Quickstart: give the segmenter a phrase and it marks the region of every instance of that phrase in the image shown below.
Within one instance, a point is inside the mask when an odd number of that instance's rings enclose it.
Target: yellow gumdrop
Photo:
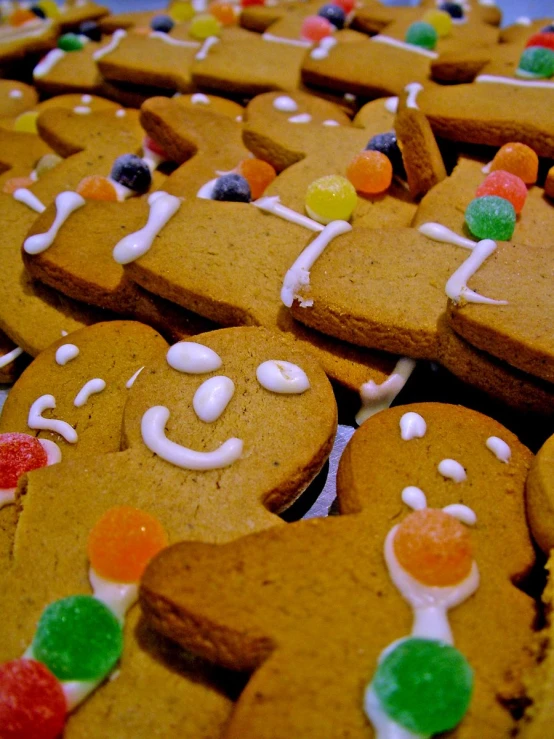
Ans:
[[[439,37],[444,37],[450,34],[452,29],[452,17],[448,12],[436,9],[430,9],[423,15],[423,20],[434,27]]]
[[[327,224],[335,220],[349,220],[357,203],[357,196],[355,188],[346,178],[339,175],[330,175],[321,177],[311,183],[306,191],[305,202],[306,211],[309,217],[323,224]]]
[[[209,14],[198,14],[192,21],[189,28],[189,33],[191,37],[200,40],[204,40],[212,36],[218,36],[221,31],[221,23],[213,16]]]
[[[194,8],[190,2],[180,1],[173,2],[168,10],[168,14],[175,22],[184,22],[190,20],[195,14]]]
[[[19,115],[16,119],[14,125],[14,131],[38,134],[37,125],[38,111],[28,111]]]
[[[54,0],[41,0],[35,4],[45,13],[47,17],[54,18],[60,16],[60,11],[58,6]]]

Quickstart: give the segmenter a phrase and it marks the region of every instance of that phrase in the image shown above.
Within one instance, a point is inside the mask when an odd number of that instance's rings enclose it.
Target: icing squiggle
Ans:
[[[45,233],[37,234],[27,238],[23,244],[23,248],[26,253],[33,255],[39,254],[49,248],[52,244],[57,235],[59,230],[73,212],[84,205],[86,201],[79,194],[70,191],[66,191],[59,194],[55,199],[56,213],[56,217],[49,230]]]
[[[476,273],[479,268],[492,253],[496,250],[497,246],[495,242],[489,239],[486,239],[478,242],[471,254],[447,281],[445,289],[446,295],[456,303],[459,303],[462,299],[467,302],[494,305],[507,305],[507,301],[503,300],[495,300],[481,295],[470,289],[467,285],[467,281]]]
[[[200,49],[195,56],[195,59],[199,61],[206,59],[208,54],[210,50],[215,44],[219,43],[219,38],[215,36],[209,36],[204,42]]]
[[[493,83],[526,87],[545,88],[554,89],[554,82],[550,82],[542,80],[522,80],[515,78],[511,78],[492,75],[480,75],[476,77],[475,82],[480,83]]]
[[[56,402],[53,395],[47,394],[38,398],[31,406],[28,416],[28,426],[32,429],[53,431],[58,434],[68,442],[72,444],[77,442],[78,436],[74,428],[64,421],[56,419],[43,418],[42,413],[46,410],[56,408]]]
[[[93,55],[93,59],[97,61],[106,55],[110,53],[116,49],[123,38],[127,35],[126,31],[122,29],[117,29],[113,35],[109,43],[105,46],[97,50]]]
[[[288,207],[281,204],[279,196],[265,196],[251,202],[251,205],[258,208],[263,211],[267,212],[304,227],[316,232],[320,232],[324,230],[324,226],[320,223]]]
[[[213,452],[200,452],[176,443],[167,438],[165,434],[165,427],[170,415],[170,410],[163,406],[154,406],[145,412],[141,421],[141,432],[143,440],[148,449],[166,461],[180,468],[192,470],[206,470],[219,469],[229,466],[239,459],[242,453],[243,441],[232,436]]]
[[[149,197],[150,213],[146,225],[140,230],[130,234],[120,240],[113,250],[113,259],[120,264],[127,264],[136,260],[149,251],[155,238],[177,211],[182,203],[178,197],[159,191],[154,193]]]
[[[371,42],[383,43],[392,46],[399,48],[425,56],[429,58],[434,59],[438,57],[438,53],[415,45],[406,43],[389,36],[379,34],[371,38]]]
[[[87,403],[91,395],[99,393],[105,389],[106,385],[105,381],[99,378],[94,378],[87,382],[78,393],[74,400],[74,405],[77,407],[82,407]]]
[[[371,380],[363,384],[360,389],[360,395],[362,402],[362,406],[356,415],[356,424],[361,425],[366,419],[380,411],[388,408],[405,385],[415,368],[416,364],[415,360],[403,357],[399,360],[390,376],[383,383],[378,384]]]
[[[313,301],[300,299],[297,292],[303,287],[309,285],[310,271],[316,261],[331,241],[338,236],[352,230],[352,226],[345,221],[338,220],[330,222],[317,237],[305,248],[285,275],[281,292],[281,300],[286,307],[291,307],[294,299],[298,298],[302,307],[307,307],[313,304]]]
[[[0,356],[0,369],[7,366],[18,358],[23,353],[23,349],[19,347],[15,347],[14,349],[4,355]]]

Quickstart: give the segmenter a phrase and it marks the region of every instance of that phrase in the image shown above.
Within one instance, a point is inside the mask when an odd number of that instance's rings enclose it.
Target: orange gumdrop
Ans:
[[[454,517],[438,509],[423,509],[411,513],[399,526],[394,536],[393,545],[396,558],[403,568],[414,578],[425,585],[443,587],[457,584],[469,574],[473,559],[470,535],[468,529]]]
[[[39,18],[34,13],[29,10],[23,9],[17,9],[8,17],[8,23],[13,26],[19,26],[30,21],[35,21]]]
[[[108,178],[100,175],[90,175],[82,179],[77,186],[76,192],[86,199],[106,201],[117,201],[117,193],[115,188]]]
[[[2,192],[8,194],[13,194],[17,189],[24,188],[28,188],[36,182],[30,177],[23,176],[9,179],[3,184]]]
[[[254,200],[262,196],[265,190],[276,177],[276,171],[272,165],[262,160],[253,158],[249,158],[240,162],[235,171],[242,176],[248,181],[250,187],[252,200]]]
[[[393,173],[392,165],[389,158],[381,152],[373,150],[364,150],[354,157],[348,166],[346,173],[347,177],[357,191],[363,194],[370,195],[376,195],[385,192],[391,184]]]
[[[216,1],[208,4],[208,12],[216,18],[222,25],[227,26],[236,23],[237,19],[237,15],[235,11],[235,7],[232,3]]]
[[[521,178],[526,185],[535,184],[538,174],[538,156],[530,147],[522,143],[515,142],[504,144],[497,152],[491,164],[491,171],[500,170],[504,170]]]
[[[110,509],[101,517],[89,535],[88,546],[88,555],[91,565],[98,575],[113,581],[125,583],[138,582],[150,559],[168,544],[165,531],[157,519],[145,512],[130,506],[118,506]]]

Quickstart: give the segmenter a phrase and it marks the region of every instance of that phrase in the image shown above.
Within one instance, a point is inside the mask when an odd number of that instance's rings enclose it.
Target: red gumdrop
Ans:
[[[343,9],[347,14],[351,12],[354,8],[355,0],[333,0],[333,4],[337,5]]]
[[[502,197],[512,203],[516,214],[519,214],[523,208],[527,195],[527,187],[521,178],[503,170],[496,170],[491,172],[479,187],[476,192],[476,197],[491,195]]]
[[[145,136],[143,143],[143,148],[148,148],[149,150],[162,157],[166,160],[170,160],[169,156],[165,150],[155,140],[148,136]]]
[[[526,47],[537,46],[548,48],[554,51],[554,33],[549,32],[547,33],[543,32],[534,34],[527,40]]]
[[[325,18],[315,15],[305,17],[301,27],[301,34],[302,38],[315,42],[319,42],[324,38],[333,34],[335,27]]]
[[[265,4],[265,0],[241,0],[241,6],[244,7],[264,5]]]
[[[39,440],[26,434],[13,432],[0,434],[0,488],[5,489],[15,487],[20,476],[24,473],[47,465],[47,454]]]
[[[63,730],[67,708],[65,697],[60,683],[42,662],[22,658],[10,661],[0,666],[0,734],[3,739],[55,739]]]

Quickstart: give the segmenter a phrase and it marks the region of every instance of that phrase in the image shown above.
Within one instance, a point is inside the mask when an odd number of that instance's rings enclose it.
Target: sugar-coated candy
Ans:
[[[190,20],[195,15],[195,11],[192,3],[187,0],[177,0],[172,2],[168,10],[168,13],[175,22],[185,22]]]
[[[311,218],[323,224],[327,224],[334,220],[348,220],[351,216],[357,203],[357,196],[355,188],[346,178],[339,175],[329,175],[318,178],[310,184],[307,190],[305,200],[306,211]]]
[[[66,33],[59,37],[57,44],[59,48],[67,52],[76,51],[83,49],[84,45],[83,41],[77,34],[71,33]]]
[[[172,30],[175,25],[173,19],[168,15],[164,14],[160,14],[153,17],[150,22],[150,27],[153,31],[157,32],[168,33]]]
[[[463,8],[461,4],[456,2],[444,2],[439,5],[439,9],[444,11],[448,13],[452,18],[456,20],[460,20],[464,18],[464,12]]]
[[[334,4],[338,5],[344,10],[346,14],[351,13],[354,8],[355,4],[355,0],[333,0]]]
[[[8,21],[9,24],[16,27],[24,24],[30,21],[36,20],[36,15],[32,11],[22,8],[16,8],[13,13],[9,16]]]
[[[101,29],[98,23],[92,20],[86,20],[81,23],[78,28],[79,34],[87,37],[91,40],[97,42],[101,41],[102,34]]]
[[[104,678],[115,665],[121,654],[123,643],[122,627],[110,609],[94,597],[86,595],[75,595],[51,603],[43,612],[40,618],[32,645],[33,655],[36,659],[44,663],[59,680],[95,680]]]
[[[52,18],[57,18],[60,14],[60,10],[55,0],[41,0],[35,4],[44,11],[47,17]]]
[[[204,13],[195,16],[190,23],[189,31],[189,35],[194,38],[200,40],[204,40],[211,36],[218,36],[221,32],[222,25],[219,20],[210,14]]]
[[[276,177],[276,171],[272,165],[262,160],[255,158],[248,158],[240,162],[236,168],[236,172],[245,178],[249,185],[252,199],[256,199],[262,196],[265,190],[268,186]]]
[[[551,23],[541,29],[540,33],[554,33],[554,23]]]
[[[544,29],[541,33],[534,34],[526,41],[526,47],[540,46],[554,50],[554,30],[550,32],[544,32]]]
[[[491,163],[490,171],[503,170],[519,176],[526,185],[533,184],[537,181],[539,163],[537,154],[528,146],[519,142],[511,142],[502,146],[496,154]]]
[[[241,0],[240,5],[243,7],[247,7],[259,5],[263,5],[265,4],[265,0]]]
[[[423,21],[433,26],[439,37],[444,37],[451,33],[452,27],[452,16],[447,11],[438,9],[429,9],[423,16]]]
[[[0,736],[4,739],[56,739],[63,729],[66,713],[66,700],[60,683],[42,663],[30,659],[20,658],[6,663],[0,666]]]
[[[528,46],[522,53],[519,62],[517,73],[520,76],[527,76],[539,79],[548,78],[554,75],[554,50],[541,46]]]
[[[29,8],[30,12],[31,12],[36,16],[43,19],[46,18],[46,14],[44,10],[40,7],[36,5],[34,5]]]
[[[222,201],[246,202],[250,202],[251,198],[251,192],[248,182],[245,177],[235,173],[231,173],[220,176],[215,183],[212,194],[212,199]]]
[[[340,29],[344,27],[346,20],[346,12],[338,5],[334,3],[327,3],[318,9],[318,15],[329,21],[335,28]]]
[[[75,191],[84,198],[89,200],[110,201],[117,201],[117,193],[113,184],[109,179],[101,175],[89,175],[82,179],[78,184]]]
[[[412,513],[405,518],[396,530],[393,541],[394,552],[398,561],[407,572],[418,581],[427,585],[444,587],[458,583],[468,575],[471,569],[473,559],[470,535],[468,529],[454,517],[438,509],[426,508]]]
[[[366,147],[367,150],[379,151],[389,158],[395,174],[401,175],[405,174],[401,151],[398,145],[396,134],[393,130],[382,134],[377,134],[371,138]]]
[[[452,729],[461,721],[468,709],[473,687],[473,672],[465,657],[455,647],[438,640],[411,637],[401,641],[383,657],[379,664],[372,683],[372,688],[387,715],[403,727],[417,735],[429,736]]]
[[[314,42],[318,42],[322,39],[333,34],[335,27],[327,19],[317,15],[311,15],[306,17],[302,23],[300,32],[301,38]]]
[[[472,235],[479,239],[508,240],[512,237],[516,222],[516,214],[513,205],[506,199],[496,196],[484,196],[473,199],[466,209],[465,216],[466,223]]]
[[[38,134],[37,124],[38,112],[36,111],[27,111],[20,114],[16,119],[14,123],[14,130],[20,132]]]
[[[96,573],[102,577],[117,582],[127,583],[138,582],[151,558],[167,545],[168,541],[165,531],[157,519],[145,512],[130,506],[118,506],[108,510],[95,525],[89,536],[87,548],[89,560]]]
[[[438,38],[438,34],[434,27],[430,24],[422,21],[418,21],[411,24],[406,32],[405,41],[410,44],[416,45],[429,50],[433,50],[435,48]]]
[[[514,207],[516,214],[518,214],[522,211],[527,195],[527,187],[521,178],[503,170],[495,170],[488,175],[484,181],[478,188],[476,192],[476,197],[481,197],[487,195],[496,195],[510,201]]]
[[[59,163],[63,161],[62,157],[52,152],[44,155],[38,160],[35,166],[35,172],[38,178],[42,177],[47,172],[51,170],[56,167]]]
[[[24,188],[28,188],[34,184],[34,180],[29,176],[22,176],[20,177],[11,178],[5,181],[2,187],[2,192],[10,195],[14,193],[17,189]]]
[[[151,184],[151,174],[150,170],[146,164],[141,158],[134,154],[125,154],[117,158],[114,163],[110,175],[113,180],[135,192],[142,193],[146,192],[149,188]]]
[[[225,2],[218,0],[209,4],[208,9],[209,13],[215,17],[223,26],[233,25],[237,20],[236,5],[230,2]]]
[[[47,465],[47,453],[38,439],[25,433],[12,432],[0,434],[0,488],[5,489],[15,487],[20,476],[27,472]]]
[[[380,152],[366,149],[354,157],[348,165],[346,173],[349,180],[358,192],[368,195],[376,195],[385,192],[391,184],[393,172],[391,163],[387,156]]]

